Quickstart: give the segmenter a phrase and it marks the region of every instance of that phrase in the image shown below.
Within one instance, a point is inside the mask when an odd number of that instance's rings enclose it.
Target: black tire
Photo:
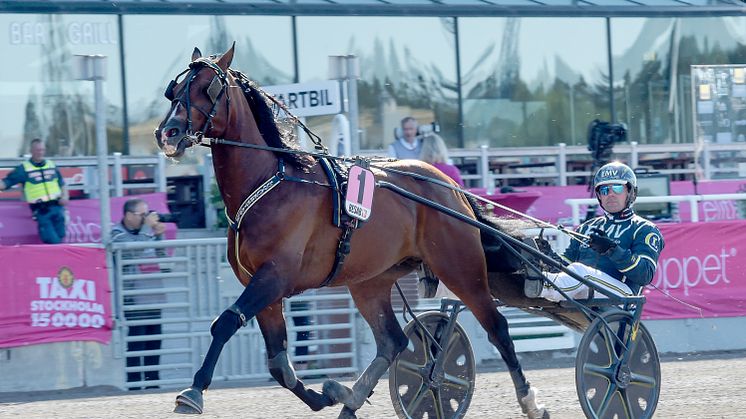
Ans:
[[[614,311],[603,315],[612,332],[606,328],[600,318],[595,319],[588,328],[579,343],[576,361],[576,387],[582,409],[587,418],[616,418],[623,419],[652,418],[659,399],[661,378],[659,357],[654,342],[647,329],[640,323],[637,332],[636,341],[628,362],[628,369],[619,373],[620,358],[624,350],[611,333],[616,333],[624,343],[632,329],[632,315],[622,311]]]
[[[447,345],[440,340],[450,318],[445,314],[440,312],[427,312],[418,316],[419,320],[436,339],[443,349],[443,354],[436,354],[437,348],[428,342],[428,339],[419,327],[411,320],[403,330],[410,341],[406,349],[394,360],[389,371],[389,389],[394,408],[399,418],[406,419],[417,419],[425,417],[432,419],[442,419],[461,418],[465,415],[473,395],[476,371],[474,354],[468,337],[463,329],[457,322],[454,326],[453,333]],[[443,369],[444,373],[441,380],[431,378],[431,373],[437,356],[444,356]]]

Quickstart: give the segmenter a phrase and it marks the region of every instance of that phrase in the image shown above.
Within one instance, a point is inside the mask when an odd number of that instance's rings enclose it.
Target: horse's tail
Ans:
[[[497,237],[495,233],[480,229],[480,235],[482,246],[484,250],[487,263],[488,272],[513,272],[521,268],[521,263],[504,246],[505,241]],[[517,219],[496,217],[486,213],[486,209],[479,204],[476,199],[470,196],[465,196],[475,214],[476,220],[496,229],[505,234],[522,241],[525,236],[522,230],[529,227],[529,223]]]

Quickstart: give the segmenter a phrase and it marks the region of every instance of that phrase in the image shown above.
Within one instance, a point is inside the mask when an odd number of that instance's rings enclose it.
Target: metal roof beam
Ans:
[[[698,6],[681,5],[677,6],[632,6],[570,5],[566,6],[546,5],[526,5],[472,4],[468,5],[440,4],[354,4],[336,3],[320,4],[231,2],[216,1],[212,2],[166,1],[153,2],[143,1],[127,1],[109,2],[105,1],[15,0],[0,1],[0,12],[21,13],[83,13],[106,14],[172,14],[249,15],[314,16],[419,16],[442,17],[448,16],[471,17],[673,17],[746,16],[746,5]]]

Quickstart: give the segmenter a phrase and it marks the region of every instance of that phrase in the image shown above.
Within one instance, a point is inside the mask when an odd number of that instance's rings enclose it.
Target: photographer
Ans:
[[[166,228],[155,211],[149,211],[148,204],[140,199],[130,199],[124,204],[122,221],[112,228],[111,237],[112,242],[144,242],[161,240]],[[124,278],[122,286],[126,290],[157,288],[162,288],[161,279],[127,279],[126,275],[149,272],[152,265],[127,265],[123,267]],[[124,306],[139,304],[157,304],[165,302],[165,296],[157,293],[127,297],[123,300]],[[138,325],[129,327],[128,336],[161,335],[161,322],[157,320],[151,324]],[[161,309],[148,309],[146,310],[131,310],[125,311],[125,316],[128,321],[161,319]],[[159,365],[159,355],[127,357],[126,366],[131,367]],[[161,340],[128,342],[128,352],[139,351],[159,350],[161,346]],[[127,382],[133,382],[159,380],[159,370],[127,373]],[[122,251],[122,259],[141,259],[157,256],[153,249],[134,250]],[[157,386],[149,386],[145,388],[152,388]]]
[[[165,230],[165,226],[161,221],[158,214],[153,211],[149,211],[147,203],[140,199],[130,199],[124,204],[123,211],[123,217],[120,223],[113,227],[111,234],[111,238],[112,242],[160,240]]]

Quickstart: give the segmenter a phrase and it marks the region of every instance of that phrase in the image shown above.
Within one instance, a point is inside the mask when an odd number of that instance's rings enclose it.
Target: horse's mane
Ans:
[[[253,115],[258,128],[265,142],[271,147],[302,151],[296,139],[292,124],[277,119],[267,98],[265,93],[252,81],[239,71],[230,69],[237,82],[241,87]],[[277,156],[282,158],[296,168],[307,170],[315,161],[308,155],[289,153],[275,152]]]

